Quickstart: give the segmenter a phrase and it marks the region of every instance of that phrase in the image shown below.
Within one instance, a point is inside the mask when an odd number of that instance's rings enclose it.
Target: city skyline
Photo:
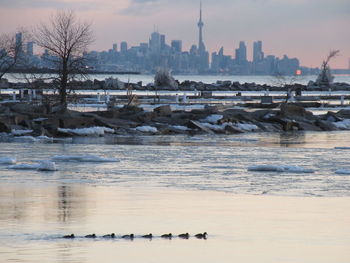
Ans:
[[[233,55],[240,41],[244,40],[250,47],[256,39],[264,42],[265,54],[273,54],[281,58],[285,54],[299,58],[302,66],[313,67],[320,67],[322,61],[331,49],[340,49],[340,56],[334,59],[330,65],[334,68],[347,68],[350,55],[350,35],[345,33],[346,27],[350,21],[348,14],[350,9],[350,4],[344,0],[338,0],[331,3],[323,0],[318,1],[312,0],[285,1],[281,3],[275,0],[233,1],[219,0],[216,5],[208,1],[203,1],[203,13],[205,24],[203,35],[204,42],[209,53],[216,51],[223,47],[228,55]],[[83,2],[78,0],[62,1],[58,0],[46,1],[34,0],[28,6],[20,1],[10,1],[0,0],[0,13],[4,21],[0,27],[1,32],[15,31],[19,27],[25,25],[34,26],[41,21],[46,21],[56,9],[67,8],[75,10],[81,20],[87,20],[92,22],[96,40],[90,49],[99,51],[109,49],[112,44],[126,40],[130,46],[137,45],[147,39],[150,32],[156,23],[159,30],[166,33],[170,40],[182,39],[183,49],[189,50],[192,44],[198,43],[197,16],[199,1],[186,1],[180,0],[175,3],[165,0],[119,0],[117,4],[109,0],[96,1],[92,0]],[[252,61],[253,53],[248,51],[248,58]],[[309,13],[312,7],[317,15]]]

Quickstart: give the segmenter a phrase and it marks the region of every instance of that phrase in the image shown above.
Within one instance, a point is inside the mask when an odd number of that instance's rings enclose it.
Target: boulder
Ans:
[[[209,134],[214,134],[214,132],[210,129],[204,126],[199,122],[198,121],[190,120],[187,125],[188,127],[193,129],[197,129]]]
[[[332,122],[328,121],[321,120],[317,120],[316,122],[315,120],[315,125],[316,125],[321,129],[319,130],[328,131],[332,131],[337,130],[337,128]]]
[[[156,116],[170,116],[172,112],[170,105],[164,105],[160,106],[154,109],[153,112],[154,112],[158,115]]]
[[[9,126],[5,123],[1,121],[0,122],[0,134],[1,132],[10,133],[11,131],[11,130]]]

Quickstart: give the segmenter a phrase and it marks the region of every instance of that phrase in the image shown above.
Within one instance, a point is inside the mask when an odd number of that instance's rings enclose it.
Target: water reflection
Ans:
[[[280,146],[287,147],[294,146],[292,145],[297,145],[299,146],[305,144],[306,142],[305,137],[306,139],[305,133],[303,132],[288,132],[284,133],[280,133],[279,138],[279,142]]]
[[[0,221],[4,227],[6,225],[17,224],[29,220],[35,224],[49,220],[53,222],[67,223],[85,217],[86,213],[86,194],[84,188],[75,186],[62,185],[55,187],[38,188],[26,187],[23,185],[2,185],[0,188]]]

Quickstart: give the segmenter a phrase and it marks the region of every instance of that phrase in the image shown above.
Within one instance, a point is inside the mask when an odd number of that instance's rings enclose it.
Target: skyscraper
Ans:
[[[242,65],[246,64],[247,60],[247,55],[246,46],[244,41],[240,41],[238,50],[237,48],[236,51],[236,61],[238,65]]]
[[[264,53],[262,51],[262,41],[257,41],[253,43],[253,63],[261,62],[264,58]]]
[[[123,53],[127,52],[128,48],[127,42],[126,41],[122,41],[124,42],[121,42],[120,49],[122,53]]]
[[[199,53],[205,52],[205,46],[203,40],[203,28],[204,24],[202,20],[202,2],[200,2],[200,16],[198,24],[199,32],[199,38],[198,47]]]
[[[27,50],[26,48],[27,52],[28,57],[29,56],[33,56],[34,54],[34,42],[28,42],[27,45]]]
[[[176,52],[182,52],[182,41],[180,40],[172,40],[171,45],[172,49]]]
[[[209,54],[206,50],[205,45],[203,39],[203,28],[204,24],[202,20],[202,3],[200,0],[200,15],[198,25],[199,30],[198,49],[198,71],[200,72],[204,72],[208,70],[209,66]]]
[[[18,56],[21,52],[22,54],[23,49],[22,42],[22,33],[20,32],[18,33],[16,33],[15,40],[16,38],[16,43],[15,56]]]

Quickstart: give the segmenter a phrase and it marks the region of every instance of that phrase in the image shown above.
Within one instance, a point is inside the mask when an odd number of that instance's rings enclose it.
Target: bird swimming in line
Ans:
[[[153,235],[150,233],[151,234],[143,235],[142,238],[147,238],[152,239]]]
[[[71,239],[75,238],[75,235],[74,234],[69,234],[71,235],[65,235],[61,238],[69,239]]]
[[[86,235],[85,238],[96,238],[96,235],[94,234],[88,234],[90,235]]]
[[[189,237],[189,233],[185,233],[183,234],[179,234],[178,236],[179,238],[188,239]]]
[[[109,234],[103,235],[103,238],[115,238],[115,233],[113,233]]]
[[[196,238],[201,239],[207,239],[207,232],[203,232],[205,233],[200,233],[195,235]]]
[[[161,238],[165,238],[170,239],[172,238],[172,234],[170,232],[169,234],[165,234],[161,235]]]
[[[131,234],[127,235],[123,235],[122,238],[127,239],[132,239],[130,240],[134,239],[134,234]]]

